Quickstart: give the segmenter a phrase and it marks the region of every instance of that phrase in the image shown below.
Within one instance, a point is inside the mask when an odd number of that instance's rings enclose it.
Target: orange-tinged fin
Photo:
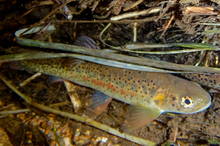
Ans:
[[[97,91],[96,90],[92,96],[92,98],[91,105],[88,107],[90,111],[91,111],[97,116],[104,112],[108,106],[109,103],[111,102],[112,98],[108,96],[101,92]]]
[[[130,106],[132,107],[129,107],[128,114],[124,123],[122,131],[123,130],[129,132],[141,127],[142,127],[148,124],[158,117],[161,113],[159,109],[151,107],[134,106]]]

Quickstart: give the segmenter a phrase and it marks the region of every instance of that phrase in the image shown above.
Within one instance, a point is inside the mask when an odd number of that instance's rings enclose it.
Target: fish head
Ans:
[[[208,92],[207,92],[198,84],[194,82],[182,79],[177,79],[179,80],[170,83],[170,85],[167,85],[167,90],[163,89],[159,90],[153,98],[156,105],[164,112],[168,112],[186,114],[191,114],[195,113],[200,112],[208,108],[211,104],[211,97]]]

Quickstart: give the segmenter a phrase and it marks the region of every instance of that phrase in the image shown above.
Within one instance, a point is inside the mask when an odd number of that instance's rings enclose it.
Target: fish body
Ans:
[[[211,98],[209,94],[196,83],[174,76],[170,74],[162,73],[155,73],[131,70],[107,66],[88,62],[81,61],[79,62],[73,59],[67,58],[60,58],[58,59],[37,60],[29,61],[24,61],[20,62],[23,68],[32,71],[38,72],[63,78],[64,79],[69,80],[77,84],[95,89],[109,96],[126,103],[140,107],[144,107],[157,110],[160,113],[168,112],[189,114],[198,112],[203,110],[207,108],[211,103]]]

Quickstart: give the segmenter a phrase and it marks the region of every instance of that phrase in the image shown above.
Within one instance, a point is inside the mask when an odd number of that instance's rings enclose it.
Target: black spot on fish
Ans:
[[[177,98],[175,96],[174,95],[173,97],[171,97],[174,102]]]

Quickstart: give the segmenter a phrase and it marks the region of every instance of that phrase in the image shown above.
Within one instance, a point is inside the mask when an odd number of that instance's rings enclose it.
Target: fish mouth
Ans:
[[[210,96],[208,103],[209,104],[205,104],[207,105],[203,107],[199,110],[193,113],[203,112],[201,111],[203,111],[210,107],[212,103],[211,101],[211,97]]]
[[[208,102],[205,106],[201,106],[203,107],[194,112],[188,113],[185,114],[193,114],[201,112],[207,109],[211,106],[212,102],[211,100],[211,96],[209,96],[208,101]]]

